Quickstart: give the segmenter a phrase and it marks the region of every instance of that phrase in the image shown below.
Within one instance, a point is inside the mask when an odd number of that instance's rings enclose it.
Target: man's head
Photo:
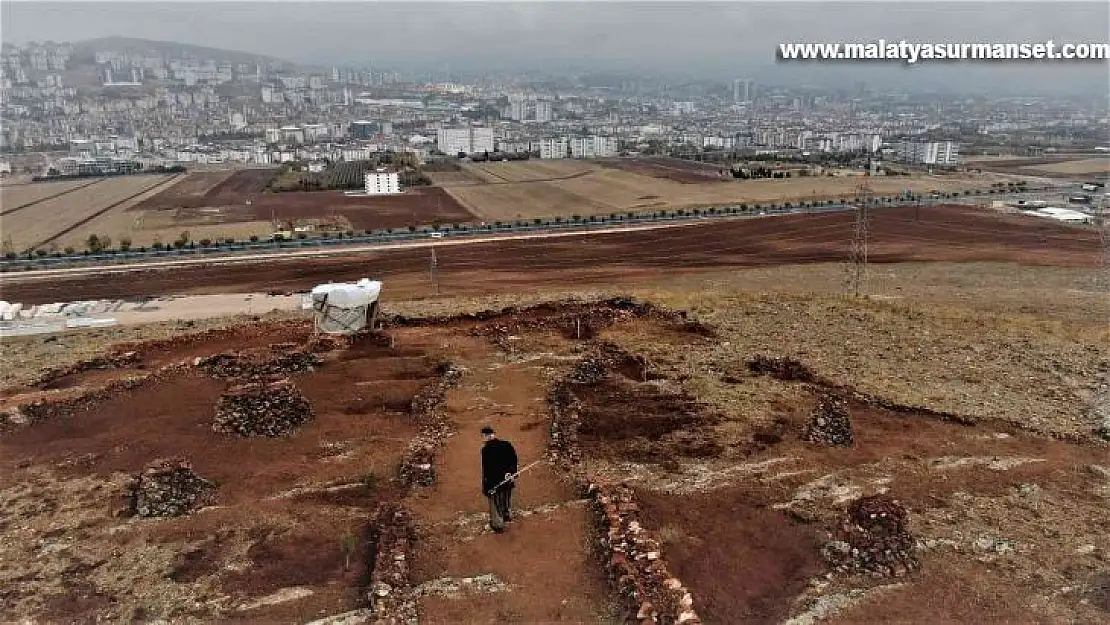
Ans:
[[[483,439],[487,441],[492,440],[496,437],[494,429],[489,425],[482,427],[481,432]]]

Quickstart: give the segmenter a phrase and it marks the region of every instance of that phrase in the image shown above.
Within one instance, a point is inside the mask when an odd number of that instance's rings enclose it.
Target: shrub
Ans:
[[[259,240],[259,236],[255,235],[251,235],[249,238],[249,239],[252,243],[254,242],[258,242]]]
[[[203,247],[207,247],[211,245],[212,243],[213,242],[209,239],[205,238],[199,241],[200,245]]]
[[[307,234],[304,232],[297,232],[295,237],[299,240],[303,240],[307,238]]]
[[[64,253],[68,255],[73,255],[75,252],[74,248],[70,246],[68,246],[64,248]]]
[[[47,250],[41,249],[37,249],[34,254],[40,258],[46,257],[48,254]]]
[[[6,260],[14,260],[17,258],[17,254],[13,252],[8,252],[4,254],[4,256]]]

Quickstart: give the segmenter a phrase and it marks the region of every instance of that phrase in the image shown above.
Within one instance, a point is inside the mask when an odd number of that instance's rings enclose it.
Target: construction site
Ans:
[[[3,276],[4,299],[34,308],[83,299],[135,303],[130,323],[5,339],[0,419],[0,601],[5,619],[45,622],[132,621],[342,623],[530,623],[1103,622],[1110,616],[1110,453],[1110,365],[1105,231],[956,205],[866,210],[503,241],[426,242],[399,249],[304,258],[190,261],[182,265],[72,269]],[[521,460],[511,523],[504,534],[491,532],[482,482],[479,429],[488,425],[513,444]],[[234,314],[188,317],[175,311],[176,299],[247,295],[257,304]]]

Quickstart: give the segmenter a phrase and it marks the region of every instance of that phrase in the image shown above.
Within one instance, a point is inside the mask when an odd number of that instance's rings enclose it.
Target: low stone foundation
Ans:
[[[412,420],[421,426],[421,430],[410,442],[403,457],[398,470],[398,478],[405,487],[422,486],[432,486],[436,480],[435,457],[437,452],[454,430],[452,425],[443,411],[443,406],[446,401],[446,392],[460,383],[464,375],[464,369],[453,364],[445,363],[438,368],[439,377],[435,381],[419,390],[411,400],[410,413]]]
[[[693,608],[693,597],[680,581],[669,572],[663,558],[660,542],[644,529],[639,520],[638,507],[633,490],[626,485],[604,486],[593,484],[589,489],[594,496],[594,507],[601,521],[601,545],[606,562],[606,570],[616,590],[624,618],[638,622],[686,625],[694,625],[702,623]]]
[[[548,395],[552,416],[550,435],[550,455],[555,464],[573,484],[589,496],[598,526],[597,545],[624,617],[632,622],[692,625],[702,623],[693,608],[693,596],[667,569],[660,543],[640,522],[634,490],[626,485],[604,485],[591,482],[584,468],[578,433],[581,422],[577,400],[573,391],[573,385],[595,382],[606,375],[608,369],[617,362],[603,345],[601,353],[585,357],[566,378],[555,383]]]
[[[412,522],[407,511],[397,505],[382,505],[376,512],[372,527],[370,546],[370,560],[372,564],[368,594],[372,622],[378,625],[406,625],[417,622],[417,608],[410,576],[409,561],[411,557],[414,534]]]

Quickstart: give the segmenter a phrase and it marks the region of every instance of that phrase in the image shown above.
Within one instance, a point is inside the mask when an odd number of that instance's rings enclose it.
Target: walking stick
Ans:
[[[537,460],[521,469],[515,473],[510,475],[490,490],[487,492],[490,496],[494,495],[497,489],[513,480],[522,473],[542,462],[541,460]]]

